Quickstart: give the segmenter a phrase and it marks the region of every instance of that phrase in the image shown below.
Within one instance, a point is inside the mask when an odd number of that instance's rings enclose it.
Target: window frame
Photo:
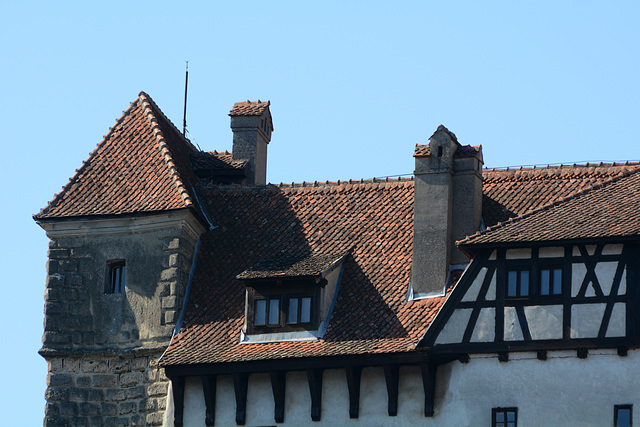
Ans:
[[[504,293],[505,299],[512,300],[526,300],[531,298],[532,292],[532,266],[527,263],[510,263],[505,266],[506,276],[505,274]],[[509,275],[513,272],[517,272],[516,291],[516,295],[509,295]],[[528,276],[527,295],[521,295],[521,282],[522,272],[527,272]]]
[[[513,412],[515,420],[513,422],[513,427],[517,427],[518,419],[518,407],[499,407],[495,408],[492,408],[492,418],[491,427],[510,427],[507,420],[507,413]],[[501,422],[500,426],[498,425],[497,416],[498,413],[502,413],[505,417],[505,421]]]
[[[622,405],[614,405],[614,427],[619,427],[618,423],[619,411],[622,410],[628,409],[629,411],[629,422],[628,426],[630,427],[633,426],[633,405],[631,404],[624,404]],[[625,427],[627,426],[622,426]]]
[[[246,325],[248,334],[303,331],[313,330],[317,329],[319,314],[319,288],[308,285],[293,284],[285,286],[279,286],[272,282],[258,285],[251,287],[247,287],[247,300]],[[279,308],[278,323],[269,323],[270,300],[279,300]],[[311,298],[310,311],[310,322],[300,322],[303,298]],[[298,312],[297,317],[298,321],[294,323],[289,322],[289,300],[293,298],[298,298]],[[265,309],[265,324],[256,324],[257,316],[257,303],[261,300],[266,300]]]
[[[547,299],[552,298],[562,298],[564,291],[563,281],[564,279],[564,266],[563,262],[555,260],[540,260],[538,264],[537,270],[536,291],[535,296],[541,298]],[[542,294],[542,271],[550,271],[549,294]],[[559,282],[560,293],[553,293],[553,288],[555,281],[554,270],[560,270],[560,284]]]
[[[122,259],[107,260],[107,268],[105,288],[105,294],[126,294],[126,260]]]

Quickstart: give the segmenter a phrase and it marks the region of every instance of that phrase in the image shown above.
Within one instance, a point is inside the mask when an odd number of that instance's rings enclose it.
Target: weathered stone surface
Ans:
[[[120,385],[123,387],[128,387],[140,384],[142,381],[142,373],[140,372],[134,372],[130,373],[124,373],[120,375]]]
[[[177,311],[173,310],[169,310],[164,313],[164,320],[165,324],[171,324],[176,323],[178,318],[178,314]]]
[[[79,404],[79,411],[80,415],[88,416],[97,415],[98,413],[98,404],[94,403],[86,402],[82,402],[84,403]]]
[[[121,373],[129,371],[129,360],[127,359],[117,359],[109,362],[109,367],[111,372],[116,373]]]
[[[66,416],[73,416],[77,414],[77,403],[73,402],[65,401],[59,403],[60,413],[61,415]]]
[[[102,402],[100,408],[101,406],[101,414],[105,416],[112,415],[116,415],[118,410],[117,405],[116,403],[106,402]]]
[[[75,377],[76,386],[81,387],[87,387],[91,386],[91,377],[87,375],[80,375]]]
[[[99,402],[104,400],[104,394],[103,390],[99,389],[91,388],[87,390],[87,400],[92,401],[97,401]]]
[[[168,308],[168,309],[177,307],[176,306],[176,298],[177,297],[173,296],[162,297],[162,308]]]
[[[49,401],[69,401],[69,388],[63,387],[48,387],[45,393],[45,398]]]
[[[163,421],[163,413],[161,412],[155,412],[153,413],[147,414],[146,418],[147,424],[151,426],[162,425]]]
[[[131,387],[126,390],[126,395],[127,399],[137,399],[143,397],[145,394],[145,387],[143,386],[134,386],[136,387]]]
[[[151,384],[148,388],[148,395],[151,396],[162,396],[166,395],[168,387],[168,383],[163,382],[161,383],[157,383]]]
[[[137,405],[136,402],[129,401],[127,402],[123,402],[119,404],[119,412],[121,415],[134,413],[137,409]]]
[[[49,371],[50,373],[54,373],[61,372],[63,369],[63,360],[64,359],[60,358],[49,359]]]
[[[107,361],[101,360],[98,361],[94,360],[83,360],[81,366],[82,372],[87,373],[106,373],[108,370],[108,365]]]
[[[129,426],[130,422],[129,418],[127,417],[108,417],[104,419],[104,426],[107,427],[124,427]]]
[[[147,358],[145,357],[136,357],[138,358],[134,358],[131,362],[131,370],[134,371],[144,371],[147,367]]]
[[[94,375],[92,378],[92,382],[95,387],[114,387],[118,385],[118,379],[117,375],[113,374],[103,374],[99,375]]]
[[[69,395],[69,399],[72,401],[76,401],[83,402],[87,400],[87,389],[85,388],[71,388],[70,391]]]
[[[107,389],[105,392],[105,400],[108,401],[121,401],[125,400],[125,391],[122,389]]]

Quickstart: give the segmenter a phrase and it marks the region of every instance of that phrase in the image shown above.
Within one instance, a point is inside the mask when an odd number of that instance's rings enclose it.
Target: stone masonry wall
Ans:
[[[169,381],[162,370],[154,365],[168,345],[181,310],[197,240],[193,231],[187,233],[176,214],[174,221],[175,228],[165,227],[160,229],[149,227],[149,218],[117,220],[107,224],[109,232],[92,232],[90,223],[58,232],[55,224],[43,226],[50,238],[47,268],[43,346],[39,353],[49,362],[44,426],[151,426],[162,425]],[[106,293],[109,260],[126,260],[125,293]],[[147,221],[143,227],[136,228],[136,221]]]
[[[49,359],[49,373],[47,379],[45,427],[74,426],[82,427],[101,426],[162,426],[169,381],[165,375],[164,370],[154,365],[160,354],[127,358],[121,357],[102,358],[56,357]]]

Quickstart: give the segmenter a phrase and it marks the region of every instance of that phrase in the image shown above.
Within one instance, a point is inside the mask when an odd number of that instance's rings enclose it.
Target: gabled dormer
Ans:
[[[346,254],[285,255],[286,254],[261,261],[237,276],[245,285],[246,290],[245,305],[245,320],[242,332],[241,342],[260,342],[312,340],[322,337],[327,327],[339,286]]]

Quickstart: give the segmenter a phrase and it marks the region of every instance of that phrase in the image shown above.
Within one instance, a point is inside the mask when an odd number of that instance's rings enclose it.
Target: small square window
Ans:
[[[517,408],[492,408],[492,427],[517,427]]]
[[[540,295],[545,296],[562,295],[562,268],[558,267],[554,267],[552,268],[542,268],[540,271]]]
[[[108,271],[106,289],[106,293],[111,293],[116,294],[121,293],[125,293],[126,275],[125,264],[125,260],[112,260],[107,262]]]
[[[632,405],[614,405],[614,427],[632,427]]]
[[[506,298],[514,298],[529,297],[529,270],[509,270],[507,273],[507,287]]]

